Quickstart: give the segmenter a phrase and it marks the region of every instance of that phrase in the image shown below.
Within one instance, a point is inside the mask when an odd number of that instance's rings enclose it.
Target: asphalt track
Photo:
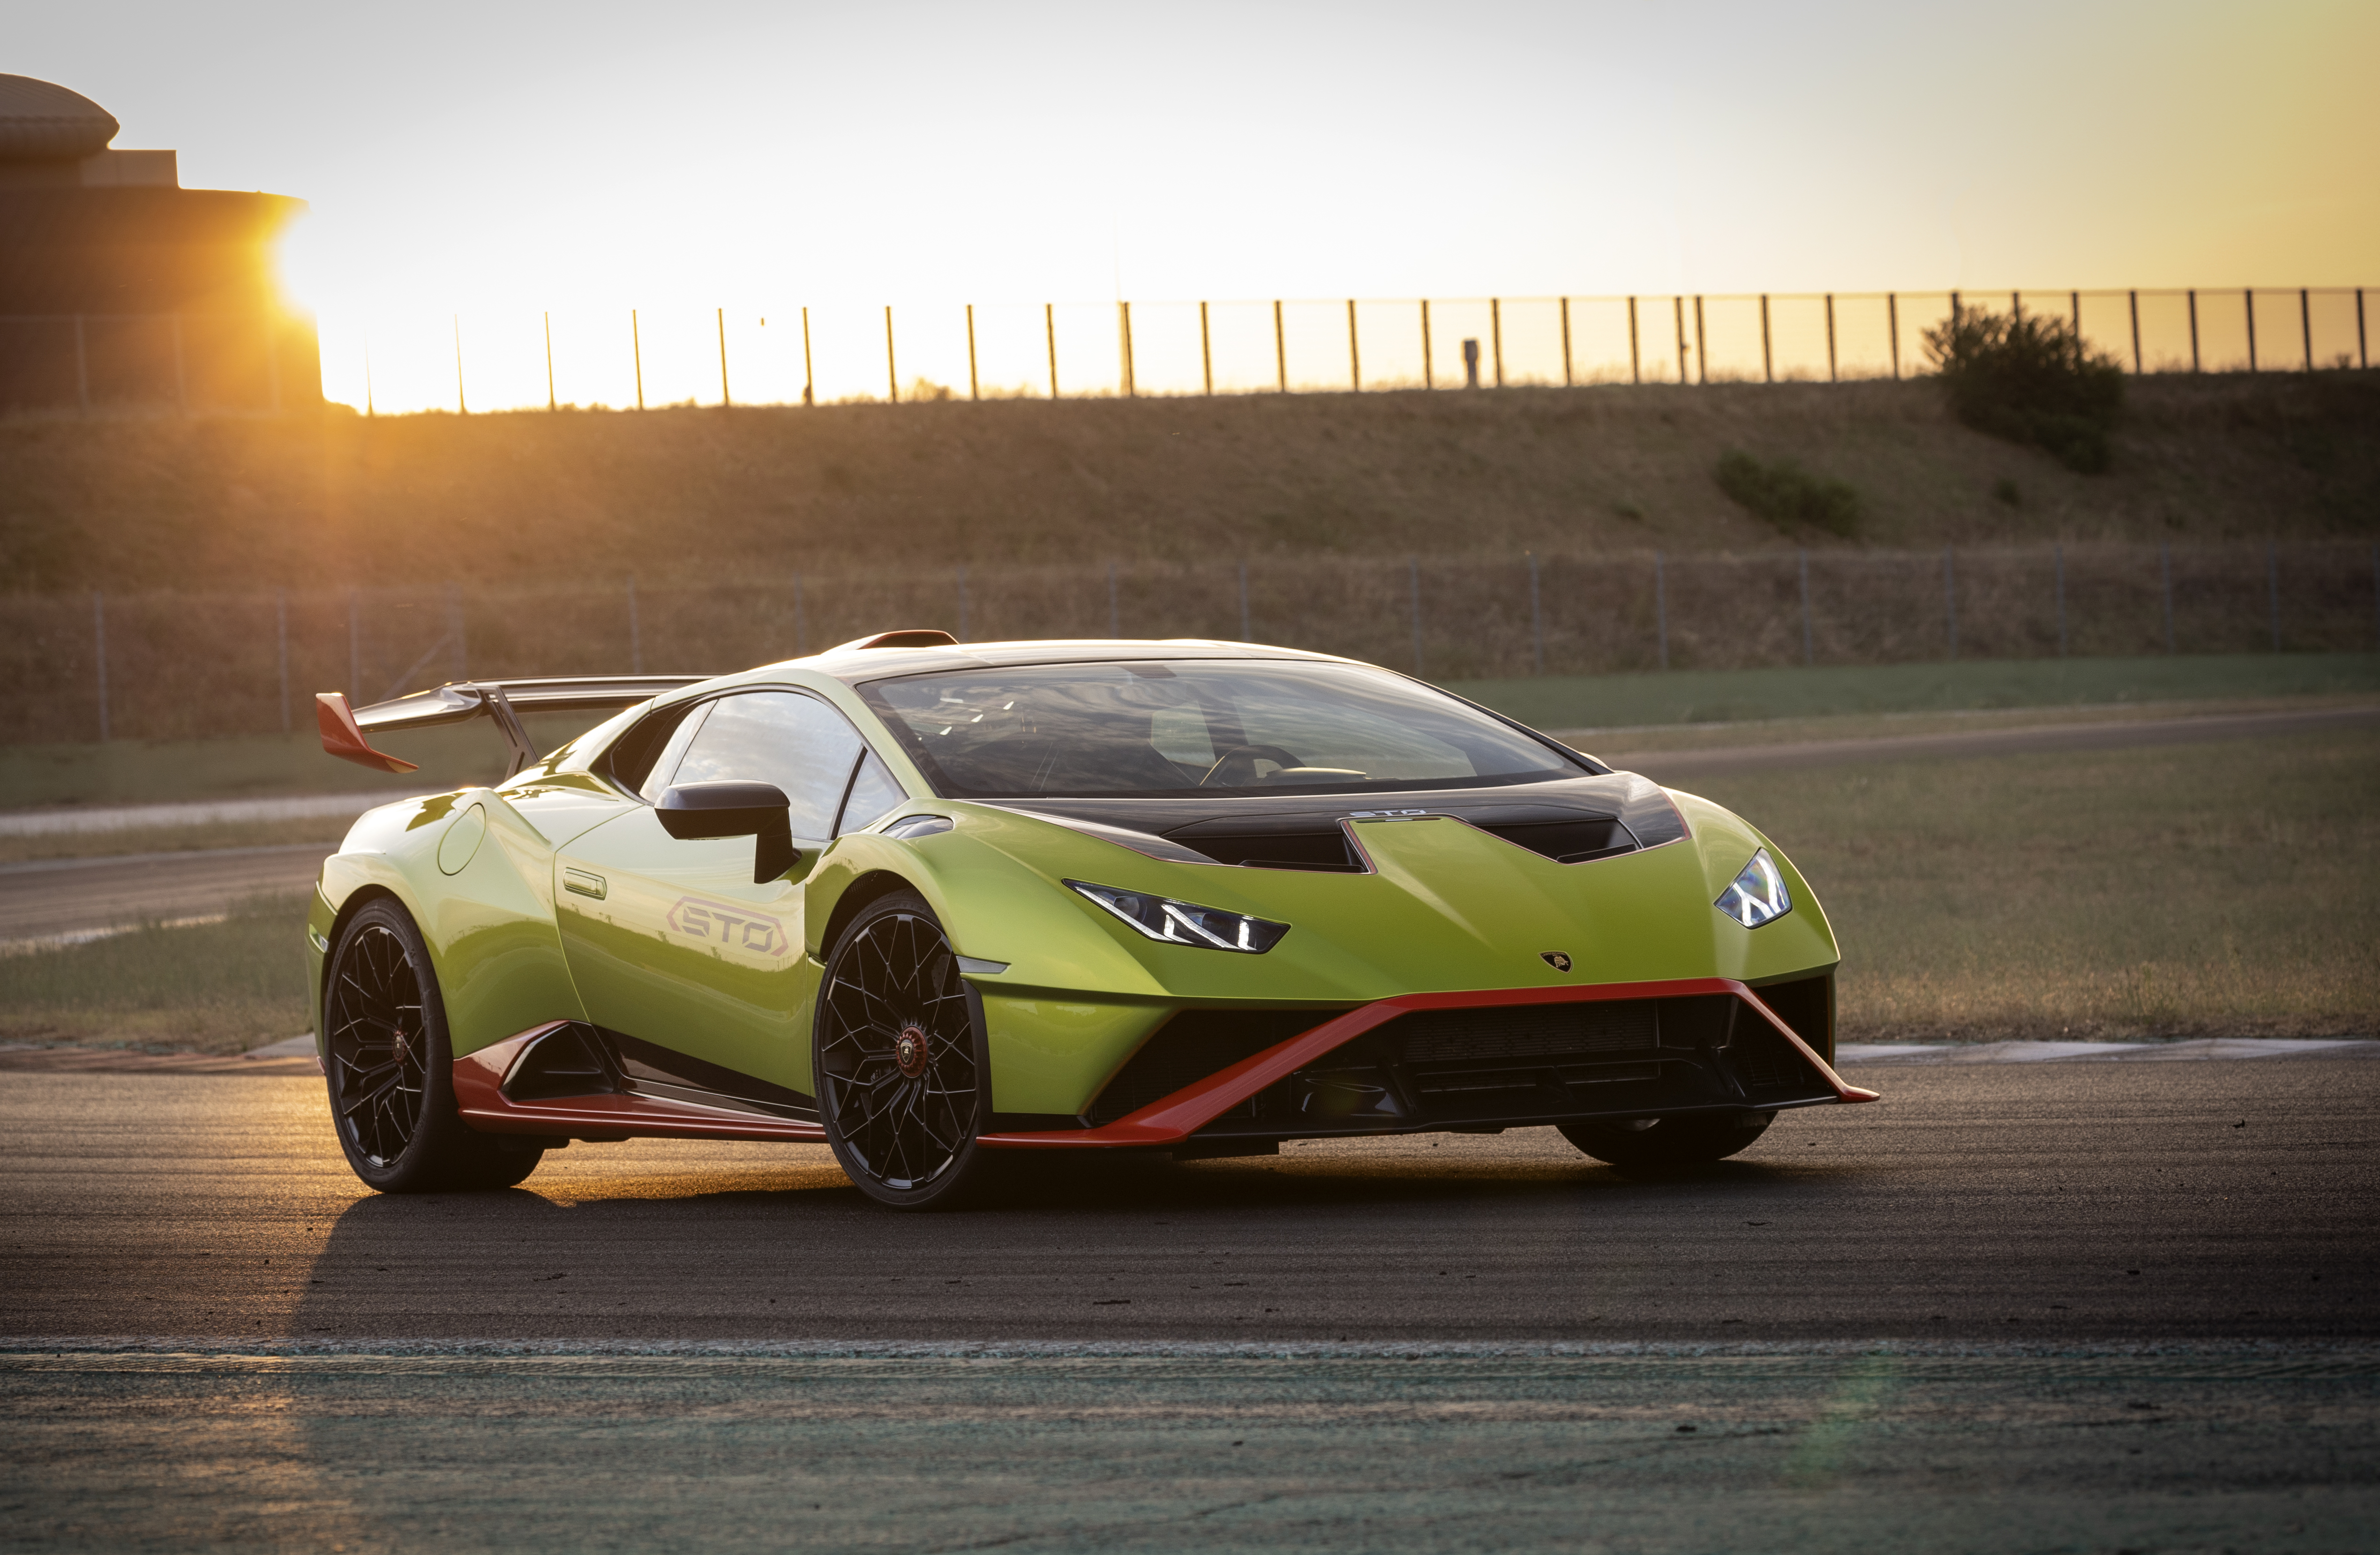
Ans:
[[[1294,1148],[1276,1160],[1102,1164],[974,1213],[903,1218],[867,1206],[820,1148],[653,1141],[569,1148],[509,1194],[390,1198],[361,1192],[331,1146],[319,1080],[250,1075],[0,1074],[0,1207],[6,1251],[0,1342],[0,1548],[783,1547],[1452,1549],[2369,1549],[2380,1512],[2380,1069],[2367,1057],[2146,1064],[2085,1063],[1867,1069],[1884,1102],[1791,1114],[1735,1162],[1634,1181],[1579,1156],[1549,1131]]]
[[[695,1548],[1337,1549],[2369,1549],[2380,1520],[2380,1085],[2371,1058],[1874,1068],[1885,1102],[1791,1114],[1736,1162],[1637,1181],[1585,1160],[1548,1131],[1294,1148],[1279,1160],[1103,1166],[974,1213],[904,1218],[868,1207],[818,1148],[656,1141],[569,1148],[509,1194],[393,1199],[362,1193],[331,1148],[319,1081],[237,1075],[0,1075],[0,1206],[6,1248],[0,1354],[0,1548]]]
[[[244,896],[307,891],[329,849],[316,844],[276,848],[250,848],[0,865],[0,943],[44,939],[152,920],[218,914]],[[1663,752],[1597,751],[1607,760],[1669,784],[1741,771],[1863,762],[2068,752],[2260,737],[2380,723],[2380,707],[2332,707],[2263,713],[2114,722]]]

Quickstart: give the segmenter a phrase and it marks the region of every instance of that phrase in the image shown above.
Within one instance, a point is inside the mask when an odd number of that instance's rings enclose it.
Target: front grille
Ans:
[[[1402,1044],[1402,1061],[1415,1063],[1644,1051],[1657,1047],[1656,1002],[1642,1000],[1427,1012],[1405,1015],[1383,1027],[1382,1036]]]

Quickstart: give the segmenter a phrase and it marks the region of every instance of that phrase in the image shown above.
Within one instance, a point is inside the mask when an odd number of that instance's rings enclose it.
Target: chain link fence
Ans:
[[[1439,681],[1646,671],[2080,656],[2359,650],[2380,649],[2380,544],[2346,541],[2171,546],[2117,544],[1905,552],[1775,552],[1743,555],[1559,554],[1503,558],[1334,558],[811,574],[689,587],[422,588],[224,595],[166,593],[0,598],[8,744],[256,734],[310,727],[312,693],[339,688],[359,705],[450,679],[624,673],[728,673],[893,627],[936,626],[969,641],[1123,636],[1260,641],[1345,654]]]

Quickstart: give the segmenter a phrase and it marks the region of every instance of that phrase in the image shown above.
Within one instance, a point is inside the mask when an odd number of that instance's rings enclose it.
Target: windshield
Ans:
[[[857,690],[902,741],[941,795],[947,797],[1184,796],[1220,790],[1346,792],[1506,784],[1575,775],[1591,768],[1440,693],[1376,670],[1330,663],[1226,661],[1048,665],[940,673],[866,683]]]

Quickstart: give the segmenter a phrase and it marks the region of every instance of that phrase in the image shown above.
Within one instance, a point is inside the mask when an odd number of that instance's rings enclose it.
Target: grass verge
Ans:
[[[2380,882],[2369,863],[2380,849],[2380,820],[2370,805],[2380,733],[2351,731],[2269,739],[2078,754],[1886,763],[1711,778],[1695,786],[1754,821],[1791,856],[1820,896],[1842,944],[1841,1034],[1847,1039],[2375,1035],[2380,1028]]]
[[[242,901],[222,922],[175,928],[153,925],[84,944],[0,955],[0,1039],[229,1055],[310,1028],[303,937],[307,900],[299,895]]]
[[[2163,656],[2136,658],[1955,661],[1904,664],[1663,672],[1591,676],[1552,676],[1449,683],[1449,689],[1540,729],[1571,730],[1841,715],[2336,695],[2380,690],[2380,652]]]

